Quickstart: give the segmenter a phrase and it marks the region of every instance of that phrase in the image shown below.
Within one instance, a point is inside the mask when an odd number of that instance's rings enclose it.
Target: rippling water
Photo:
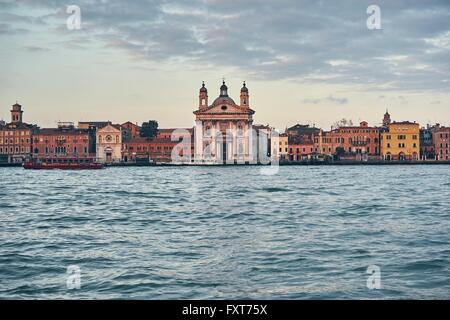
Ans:
[[[236,299],[311,299],[450,298],[450,166],[302,166],[298,167],[282,167],[278,175],[271,176],[261,175],[259,167],[205,167],[111,168],[99,171],[26,171],[19,168],[0,168],[0,298],[77,298],[100,299],[121,298],[144,299],[198,299],[213,298]],[[366,285],[368,265],[378,265],[381,269],[381,290],[369,290]],[[77,265],[81,271],[81,289],[68,290],[66,268],[71,265]]]

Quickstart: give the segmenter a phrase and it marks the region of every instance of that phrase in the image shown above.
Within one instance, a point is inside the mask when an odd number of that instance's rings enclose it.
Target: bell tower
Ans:
[[[388,127],[391,122],[391,117],[389,113],[388,114],[388,110],[386,110],[386,114],[385,112],[383,120],[383,125],[384,127]]]
[[[249,96],[248,89],[246,86],[245,80],[243,83],[243,87],[241,88],[240,97],[240,106],[248,108],[249,106]]]
[[[21,105],[16,102],[12,107],[11,114],[11,123],[22,123],[23,114],[22,107]]]
[[[202,86],[200,89],[199,98],[199,109],[204,109],[208,107],[208,98],[207,87],[206,89],[205,84],[203,81]]]

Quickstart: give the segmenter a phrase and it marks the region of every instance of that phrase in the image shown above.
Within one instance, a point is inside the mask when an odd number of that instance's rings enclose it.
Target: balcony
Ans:
[[[349,143],[353,146],[366,146],[370,144],[370,141],[353,141]]]

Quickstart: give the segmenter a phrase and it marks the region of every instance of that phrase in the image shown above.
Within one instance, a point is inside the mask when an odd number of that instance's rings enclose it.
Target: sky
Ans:
[[[450,0],[409,0],[381,1],[369,0],[318,1],[286,0],[193,0],[187,1],[139,0],[0,0],[0,118],[9,121],[11,105],[18,101],[24,108],[24,121],[44,127],[54,127],[58,121],[112,121],[116,123],[157,120],[162,128],[189,127],[194,124],[193,112],[198,106],[198,92],[203,80],[207,85],[210,103],[218,96],[222,78],[226,79],[230,96],[239,102],[239,90],[245,80],[249,89],[251,107],[255,110],[254,123],[271,125],[281,130],[297,123],[314,125],[326,129],[342,118],[350,119],[355,123],[365,120],[372,125],[379,125],[387,108],[395,121],[416,121],[423,125],[430,123],[450,124]],[[67,28],[67,21],[73,14],[66,9],[70,4],[80,7],[81,29]],[[375,3],[380,9],[380,29],[368,28],[367,21],[373,14],[366,9]]]

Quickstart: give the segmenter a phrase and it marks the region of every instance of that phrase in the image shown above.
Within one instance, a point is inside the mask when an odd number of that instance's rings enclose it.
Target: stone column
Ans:
[[[254,152],[253,147],[253,131],[252,124],[253,123],[249,122],[247,124],[247,133],[245,145],[246,145],[246,154],[248,155],[246,161],[252,162],[254,160],[254,156],[256,156],[252,153]]]
[[[220,131],[220,125],[219,121],[216,121],[214,127],[213,135],[214,141],[213,145],[214,149],[215,159],[216,162],[219,161],[222,156],[220,153],[221,153],[223,137],[222,137],[219,135]]]
[[[202,121],[198,120],[196,120],[195,124],[195,137],[194,135],[195,144],[194,148],[195,152],[195,162],[201,162],[203,159],[203,125]]]
[[[236,156],[238,152],[237,145],[238,145],[237,138],[238,131],[237,126],[237,122],[233,122],[232,125],[232,130],[231,130],[233,135],[233,139],[232,143],[233,149],[233,160],[236,160],[237,158],[237,156]]]

